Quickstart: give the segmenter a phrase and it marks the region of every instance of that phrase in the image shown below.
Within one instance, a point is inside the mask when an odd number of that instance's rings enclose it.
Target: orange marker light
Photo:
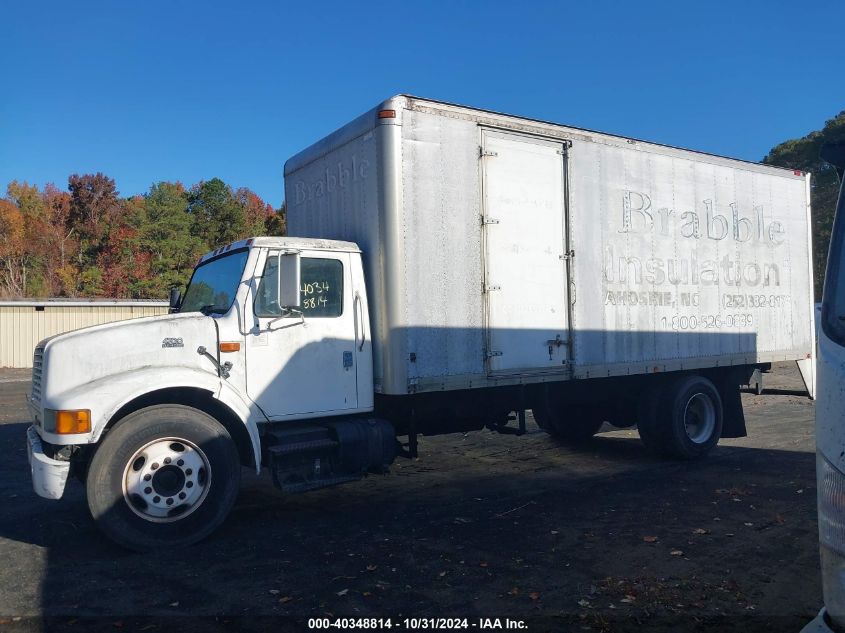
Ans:
[[[56,434],[69,434],[86,433],[91,431],[90,410],[60,410],[56,412]]]
[[[396,116],[396,111],[391,109],[387,109],[385,110],[380,110],[378,113],[378,119],[395,118]]]
[[[236,352],[240,350],[240,342],[221,342],[219,345],[219,349],[221,353]]]

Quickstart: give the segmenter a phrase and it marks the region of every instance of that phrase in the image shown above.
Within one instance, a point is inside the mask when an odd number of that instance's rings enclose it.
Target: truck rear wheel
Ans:
[[[546,402],[543,406],[532,409],[533,416],[539,427],[561,442],[567,444],[575,444],[582,443],[593,437],[603,424],[602,416],[596,408],[584,405],[568,405],[558,404],[554,407],[551,402]]]
[[[89,467],[87,482],[88,507],[98,527],[114,541],[126,547],[140,551],[187,546],[204,538],[223,522],[237,497],[240,479],[240,463],[236,446],[225,428],[208,414],[190,407],[179,405],[157,405],[134,412],[119,422],[102,439]]]
[[[693,459],[705,455],[717,444],[721,436],[723,421],[723,410],[721,398],[716,388],[710,380],[701,376],[681,376],[661,389],[656,404],[655,416],[650,420],[646,420],[640,431],[640,435],[647,446],[669,456],[685,459]]]

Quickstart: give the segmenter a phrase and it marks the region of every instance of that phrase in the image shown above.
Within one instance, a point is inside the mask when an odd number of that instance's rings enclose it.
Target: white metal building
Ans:
[[[140,317],[167,314],[169,302],[148,300],[52,299],[36,300],[26,299],[0,301],[0,367],[28,368],[32,366],[33,349],[40,340],[53,335],[93,325]]]

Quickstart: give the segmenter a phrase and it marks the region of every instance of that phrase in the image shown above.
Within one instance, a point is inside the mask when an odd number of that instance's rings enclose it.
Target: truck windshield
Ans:
[[[197,267],[193,273],[180,308],[178,312],[202,312],[206,314],[223,314],[227,312],[233,303],[248,255],[248,249],[242,249],[208,261]]]

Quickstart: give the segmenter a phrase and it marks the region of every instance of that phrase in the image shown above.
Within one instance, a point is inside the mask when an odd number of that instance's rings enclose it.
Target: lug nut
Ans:
[[[162,499],[158,496],[156,496],[153,498],[153,502],[155,503],[159,503],[161,500]]]
[[[178,494],[180,500],[184,500],[186,498],[186,494],[184,492],[180,492],[179,495]]]
[[[193,482],[189,481],[186,483],[186,487],[189,488],[193,487]]]
[[[154,470],[155,470],[159,468],[159,464],[158,463],[154,463],[151,465],[151,469]]]
[[[166,500],[166,504],[168,505],[172,505],[174,502],[175,501],[171,498],[169,498]]]
[[[143,476],[144,481],[150,481],[151,479],[151,475],[149,474],[147,474]]]
[[[182,466],[184,465],[184,460],[180,459],[177,461],[177,465],[181,467]]]
[[[144,489],[144,493],[146,494],[150,494],[152,492],[152,488],[151,487],[147,487]]]
[[[167,457],[163,460],[165,464],[170,464],[171,462],[171,458],[169,457]]]
[[[185,474],[189,476],[193,474],[193,473],[192,469],[189,468],[185,470]]]

